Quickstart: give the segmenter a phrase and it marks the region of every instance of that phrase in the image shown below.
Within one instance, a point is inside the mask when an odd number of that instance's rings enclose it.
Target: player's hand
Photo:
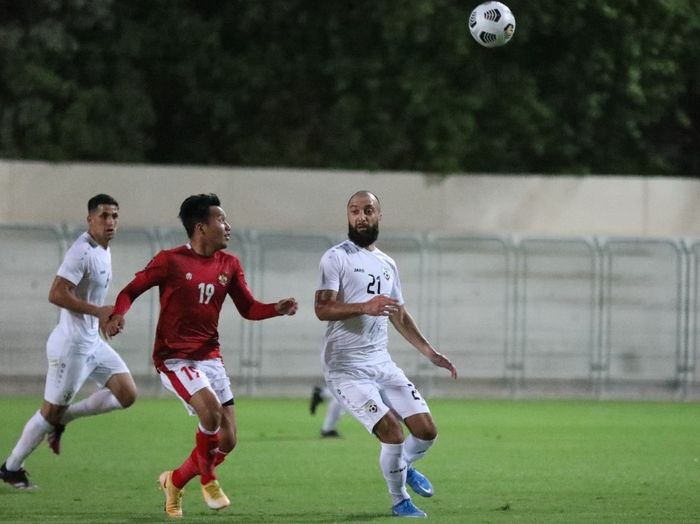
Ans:
[[[96,312],[95,316],[97,316],[99,324],[99,329],[104,335],[106,325],[109,319],[114,307],[113,305],[104,305],[96,307]]]
[[[377,295],[363,305],[363,313],[372,316],[388,316],[399,311],[399,305],[397,300],[384,295]]]
[[[436,366],[444,368],[450,371],[452,379],[457,379],[457,370],[448,358],[440,353],[436,352],[429,357],[430,361]]]
[[[275,306],[277,312],[282,315],[286,315],[291,316],[295,314],[298,309],[298,305],[297,301],[293,298],[287,298],[279,301]]]
[[[120,333],[123,329],[125,324],[125,318],[121,315],[117,314],[112,316],[106,324],[103,332],[107,338],[111,338],[116,335]]]
[[[107,323],[114,308],[114,305],[104,305],[102,306],[97,306],[96,308],[95,315],[98,319],[101,326]]]

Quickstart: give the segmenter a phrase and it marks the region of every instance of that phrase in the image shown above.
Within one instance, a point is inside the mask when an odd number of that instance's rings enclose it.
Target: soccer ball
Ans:
[[[488,1],[479,5],[471,12],[468,23],[473,38],[481,45],[489,48],[502,46],[509,42],[513,35],[515,30],[515,19],[512,13],[508,7],[502,3],[497,1]]]

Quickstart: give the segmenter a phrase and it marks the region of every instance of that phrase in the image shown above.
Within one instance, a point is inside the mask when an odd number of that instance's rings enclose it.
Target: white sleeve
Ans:
[[[394,272],[394,283],[391,295],[391,298],[396,299],[400,305],[404,305],[404,299],[402,293],[401,284],[398,269],[395,263],[392,263],[391,266]]]
[[[320,263],[320,275],[319,279],[318,290],[329,290],[337,292],[340,290],[340,285],[341,263],[335,250],[328,250],[323,256]]]
[[[57,272],[57,275],[69,281],[77,286],[83,278],[86,272],[87,259],[87,254],[81,253],[81,250],[77,249],[69,249],[64,258],[62,263]]]

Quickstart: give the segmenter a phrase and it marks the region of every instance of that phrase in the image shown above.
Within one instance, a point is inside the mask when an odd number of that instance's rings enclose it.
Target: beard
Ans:
[[[348,238],[357,245],[364,248],[374,243],[378,237],[378,224],[371,225],[366,230],[360,231],[355,228],[350,224],[348,224]]]

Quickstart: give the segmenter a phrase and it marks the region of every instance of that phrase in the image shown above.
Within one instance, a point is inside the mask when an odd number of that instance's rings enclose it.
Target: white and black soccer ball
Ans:
[[[488,1],[477,6],[471,13],[468,22],[469,28],[473,37],[480,45],[490,48],[502,46],[509,42],[515,31],[516,24],[514,16],[508,7],[502,3],[497,1]]]

